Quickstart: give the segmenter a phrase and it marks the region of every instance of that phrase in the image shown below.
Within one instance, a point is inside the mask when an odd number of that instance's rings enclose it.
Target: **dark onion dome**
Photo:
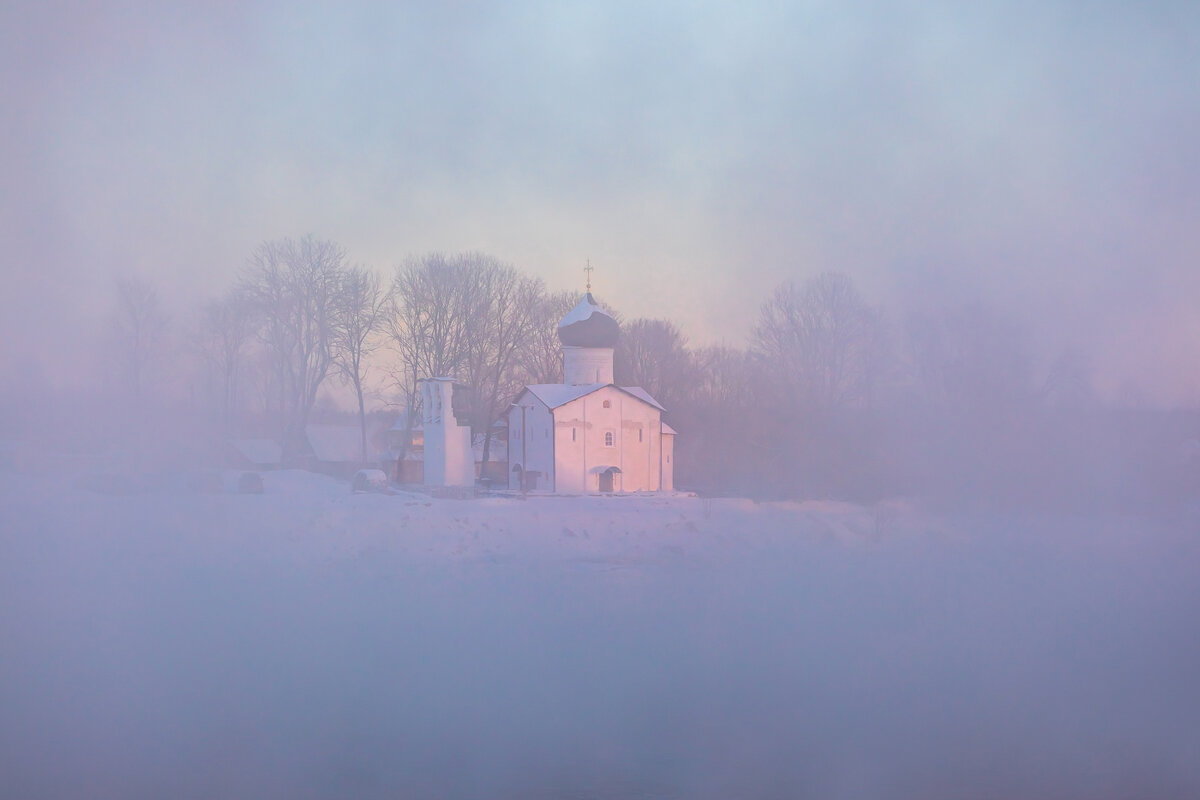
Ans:
[[[600,306],[589,291],[576,307],[569,312],[559,323],[557,331],[561,343],[566,346],[604,348],[615,347],[619,334],[619,323]]]

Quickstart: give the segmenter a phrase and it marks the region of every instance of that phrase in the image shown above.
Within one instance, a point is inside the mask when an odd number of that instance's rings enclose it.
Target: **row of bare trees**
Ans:
[[[1036,474],[1030,463],[1047,464],[1061,452],[1082,452],[1081,442],[1062,443],[1071,426],[1061,424],[1096,406],[1088,359],[1070,350],[1040,369],[1026,331],[1017,322],[982,304],[897,316],[869,302],[846,274],[824,273],[802,282],[781,284],[762,305],[747,348],[715,347],[691,348],[680,329],[668,320],[634,320],[624,323],[616,363],[618,383],[643,385],[669,409],[668,420],[684,433],[679,438],[679,484],[712,491],[835,496],[865,498],[910,491],[939,482],[959,482],[956,491],[991,491],[1001,482]]]
[[[164,374],[172,357],[188,351],[199,368],[201,395],[210,399],[227,433],[237,429],[240,415],[247,412],[251,394],[258,397],[258,411],[274,420],[274,433],[288,450],[296,447],[305,430],[320,390],[332,375],[339,375],[355,390],[362,432],[362,451],[366,452],[364,383],[389,310],[390,296],[373,270],[349,264],[345,250],[334,242],[309,237],[265,242],[255,249],[234,286],[199,309],[192,323],[172,332],[152,284],[140,278],[118,280],[118,307],[114,317],[120,374],[133,398],[141,397],[148,369]]]
[[[691,347],[680,327],[665,319],[624,320],[615,363],[617,383],[644,387],[668,409],[668,421],[681,430],[679,484],[744,492],[770,484],[833,495],[876,480],[900,447],[896,430],[916,430],[910,419],[901,426],[880,421],[897,410],[921,406],[942,419],[969,418],[977,430],[999,430],[1030,404],[1086,404],[1091,396],[1087,359],[1067,353],[1039,380],[1021,327],[982,306],[897,318],[867,301],[847,275],[828,273],[778,287],[763,304],[746,347]],[[451,375],[468,389],[472,431],[490,459],[492,427],[524,384],[559,382],[562,374],[556,323],[580,298],[576,292],[549,293],[542,282],[484,253],[432,254],[403,260],[386,282],[374,269],[350,264],[346,251],[334,242],[308,237],[265,242],[253,251],[236,284],[201,310],[187,337],[202,366],[210,402],[228,430],[237,429],[256,397],[258,416],[271,419],[286,448],[297,446],[322,389],[335,375],[354,391],[365,459],[367,399],[372,391],[388,397],[411,425],[416,421],[419,378]],[[121,284],[118,323],[130,389],[142,393],[156,343],[169,323],[151,285],[128,280]]]
[[[452,376],[468,388],[470,425],[482,443],[485,461],[490,457],[492,427],[523,384],[561,380],[561,364],[554,324],[580,298],[576,293],[547,293],[543,283],[490,256],[481,253],[433,254],[405,259],[386,283],[377,271],[349,264],[345,250],[335,243],[310,237],[264,242],[252,254],[235,287],[205,306],[189,336],[227,431],[235,429],[252,385],[263,413],[272,419],[286,448],[297,448],[321,389],[334,375],[354,391],[365,459],[367,451],[366,406],[371,387],[401,409],[410,431],[419,414],[419,379],[432,376]]]
[[[553,330],[555,321],[548,316],[552,306],[543,283],[491,257],[476,252],[450,256],[435,254],[407,260],[397,269],[392,286],[390,312],[385,332],[401,363],[394,383],[403,396],[409,427],[413,423],[418,400],[417,380],[431,376],[452,376],[468,388],[472,434],[483,441],[483,462],[490,460],[492,422],[500,417],[523,384],[537,381],[529,366],[547,360],[547,353],[539,351],[549,343],[539,334],[546,328]]]

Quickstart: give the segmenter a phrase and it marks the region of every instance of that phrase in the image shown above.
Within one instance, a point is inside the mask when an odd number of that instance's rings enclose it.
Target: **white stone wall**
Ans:
[[[556,490],[564,495],[599,492],[599,468],[614,466],[622,471],[614,477],[614,492],[655,491],[659,489],[662,435],[659,410],[613,387],[606,387],[555,409],[555,445],[554,450]],[[612,445],[607,443],[605,434],[612,434]]]
[[[674,491],[673,475],[674,461],[674,457],[673,453],[675,436],[674,434],[664,434],[661,436],[662,442],[662,458],[661,481],[662,491]]]
[[[422,404],[422,419],[424,435],[424,485],[436,486],[472,487],[475,481],[475,465],[471,447],[470,426],[460,426],[455,418],[452,405],[453,383],[451,379],[435,378],[421,380]]]
[[[555,469],[553,429],[553,418],[551,413],[541,401],[526,391],[509,411],[508,417],[509,429],[507,448],[508,455],[509,489],[520,490],[519,473],[512,470],[515,465],[522,464],[527,471],[539,473],[535,483],[531,484],[532,490],[547,491],[555,489]],[[524,413],[525,428],[522,428],[522,406],[526,407]]]
[[[563,346],[564,383],[568,385],[604,384],[613,383],[614,348],[592,348]]]

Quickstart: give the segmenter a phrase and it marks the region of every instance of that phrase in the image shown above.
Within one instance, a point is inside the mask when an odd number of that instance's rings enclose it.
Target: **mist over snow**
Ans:
[[[0,720],[0,798],[176,798],[1137,798],[1200,798],[1200,157],[1200,4],[878,2],[694,4],[278,3],[156,4],[0,3]],[[596,447],[658,436],[642,482],[604,456],[576,461],[586,491],[672,485],[683,491],[618,497],[556,495],[553,430],[575,442],[575,421],[515,405],[528,385],[561,399],[586,370],[655,410],[591,419]],[[454,424],[456,496],[424,492],[422,379],[448,377],[429,423]],[[587,293],[603,336],[561,339],[557,328]],[[370,494],[350,491],[357,470],[371,469]],[[526,433],[543,439],[529,462]]]
[[[65,489],[53,478],[6,475],[0,486],[0,769],[7,794],[23,797],[764,797],[1185,797],[1200,789],[1200,728],[1193,701],[1200,691],[1196,528],[1114,516],[936,517],[904,504],[871,508],[835,503],[767,503],[687,497],[434,499],[424,494],[351,494],[344,483],[298,471],[268,473],[263,496],[157,491],[123,495]]]

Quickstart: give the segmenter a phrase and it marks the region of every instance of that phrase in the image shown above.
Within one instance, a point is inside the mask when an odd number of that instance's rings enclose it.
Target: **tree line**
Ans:
[[[666,420],[679,430],[677,484],[709,492],[866,498],[908,493],[937,482],[987,485],[1013,480],[1021,460],[1046,461],[1036,441],[1061,438],[1096,405],[1087,358],[1071,351],[1040,369],[1027,334],[1014,320],[983,304],[901,315],[869,301],[844,273],[824,273],[778,286],[762,304],[745,347],[693,346],[675,322],[662,319],[624,319],[614,364],[618,384],[642,386],[667,408]],[[472,432],[491,458],[489,433],[524,384],[561,382],[562,364],[555,323],[579,300],[579,293],[549,291],[542,281],[483,253],[432,253],[403,260],[388,277],[351,261],[339,244],[311,237],[263,242],[251,253],[235,284],[179,328],[195,357],[199,403],[230,432],[267,420],[286,450],[295,451],[323,387],[338,378],[355,394],[365,457],[368,386],[383,387],[390,403],[413,425],[419,409],[419,378],[451,375],[468,389]],[[168,323],[153,288],[139,281],[122,281],[115,318],[129,390],[142,393]],[[1082,441],[1072,440],[1059,449],[1075,453]]]
[[[488,452],[487,433],[523,384],[560,379],[556,340],[551,341],[558,318],[579,298],[576,294],[548,292],[542,282],[495,258],[481,253],[433,254],[405,259],[386,282],[377,270],[351,263],[343,246],[311,237],[263,242],[252,252],[234,285],[186,321],[169,344],[169,325],[156,289],[143,280],[120,279],[114,321],[120,374],[135,398],[145,393],[147,373],[163,367],[180,342],[196,359],[194,379],[207,412],[218,417],[227,433],[267,425],[284,446],[285,456],[297,453],[322,388],[338,378],[354,392],[361,432],[363,460],[367,461],[367,396],[373,373],[384,372],[374,383],[385,385],[389,399],[411,426],[419,414],[420,378],[451,375],[468,388],[470,424]]]

